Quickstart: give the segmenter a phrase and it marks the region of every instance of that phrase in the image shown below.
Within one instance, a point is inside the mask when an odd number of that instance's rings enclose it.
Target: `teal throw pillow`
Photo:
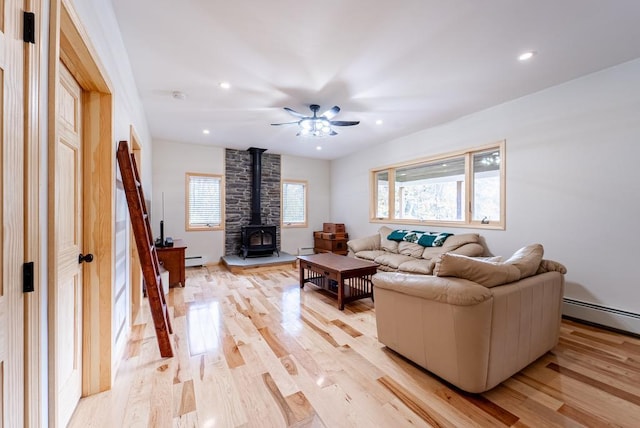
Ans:
[[[415,231],[398,229],[399,230],[393,230],[387,237],[388,240],[400,242],[402,241],[416,243],[425,247],[435,247],[442,246],[447,238],[447,237],[454,234],[443,232],[444,233],[432,232]]]
[[[420,238],[417,243],[422,246],[426,247],[430,247],[434,246],[434,242],[436,239],[436,235],[430,234],[426,234],[425,232]]]
[[[435,238],[433,243],[432,246],[437,246],[435,247],[441,246],[443,245],[445,241],[448,237],[454,235],[450,233],[442,232],[444,233],[439,233]]]
[[[403,239],[409,231],[407,230],[393,230],[387,237],[388,240],[397,241],[402,241]]]

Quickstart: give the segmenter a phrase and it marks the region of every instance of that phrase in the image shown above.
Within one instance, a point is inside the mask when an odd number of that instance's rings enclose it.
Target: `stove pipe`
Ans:
[[[261,169],[262,153],[268,149],[252,147],[247,150],[250,152],[252,161],[252,176],[251,199],[251,218],[250,225],[262,225],[261,216]]]

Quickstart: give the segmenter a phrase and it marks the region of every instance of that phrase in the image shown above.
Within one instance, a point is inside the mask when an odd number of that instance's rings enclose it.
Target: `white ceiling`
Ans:
[[[640,0],[406,0],[398,1],[360,0],[341,1],[259,0],[112,0],[153,138],[242,149],[256,146],[281,154],[332,159],[573,79],[616,64],[640,57]],[[282,107],[289,107],[306,115],[309,104],[319,104],[322,111],[338,104],[342,110],[333,120],[359,120],[361,125],[335,128],[337,136],[321,138],[296,137],[297,125],[270,127],[270,123],[295,121]],[[518,62],[517,55],[528,50],[538,51],[531,61]],[[174,90],[187,94],[183,101],[172,98]],[[230,81],[232,88],[225,91],[218,86],[221,81]]]

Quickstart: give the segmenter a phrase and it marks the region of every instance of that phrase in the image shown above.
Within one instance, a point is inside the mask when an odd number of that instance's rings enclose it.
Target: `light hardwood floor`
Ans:
[[[532,365],[482,396],[463,393],[387,349],[376,340],[375,310],[370,298],[349,304],[340,312],[334,299],[310,285],[300,290],[297,270],[289,268],[233,275],[219,266],[187,269],[186,288],[171,288],[168,300],[174,328],[173,340],[177,356],[168,360],[160,358],[148,307],[143,308],[136,321],[113,390],[82,399],[69,426],[74,427],[368,427],[567,426],[640,426],[640,339],[622,335],[564,320],[559,345]]]

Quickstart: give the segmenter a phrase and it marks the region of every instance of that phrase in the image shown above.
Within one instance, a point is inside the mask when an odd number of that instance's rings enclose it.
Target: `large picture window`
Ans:
[[[296,180],[282,180],[282,227],[307,227],[307,182]]]
[[[222,228],[223,198],[223,193],[222,176],[218,175],[191,173],[186,173],[186,230],[192,231],[205,230],[213,230]]]
[[[413,224],[452,225],[491,228],[504,228],[505,220],[504,204],[505,186],[504,173],[505,169],[504,156],[505,145],[503,141],[496,144],[480,148],[372,170],[372,221]]]

